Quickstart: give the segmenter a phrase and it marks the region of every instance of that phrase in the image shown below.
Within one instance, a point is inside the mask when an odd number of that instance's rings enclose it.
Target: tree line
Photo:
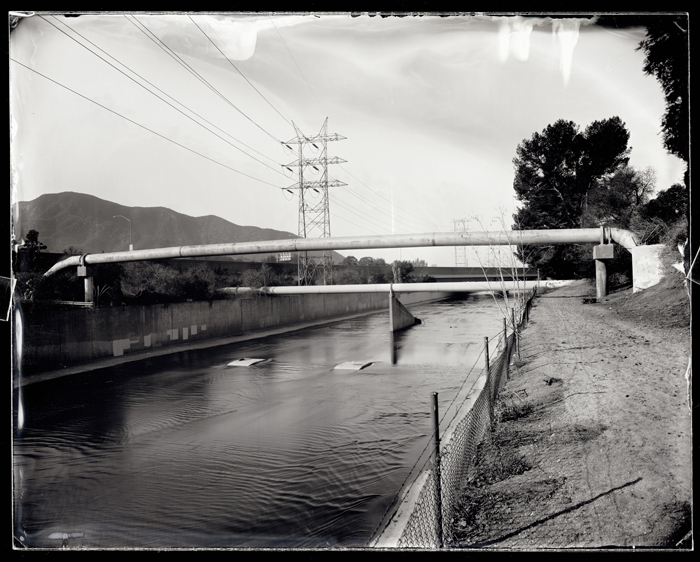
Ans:
[[[297,278],[290,274],[288,269],[271,257],[259,263],[253,262],[242,272],[230,272],[224,263],[213,268],[205,264],[173,264],[166,260],[102,264],[96,267],[94,282],[94,301],[96,306],[114,306],[209,300],[226,297],[217,291],[226,287],[241,287],[292,286],[297,284]],[[46,268],[39,257],[48,247],[39,240],[39,232],[32,229],[26,235],[25,242],[13,255],[13,272],[17,282],[16,291],[21,300],[36,306],[54,305],[58,302],[84,302],[84,278],[78,277],[75,268],[64,269],[49,277],[44,276]],[[359,260],[349,255],[334,272],[333,284],[401,283],[434,281],[431,277],[413,275],[413,266],[425,266],[424,260],[396,261],[391,264],[391,273],[387,274],[389,264],[380,258],[365,257]],[[63,251],[64,258],[85,253],[81,249],[71,246]]]
[[[513,162],[515,173],[513,187],[520,206],[514,216],[513,229],[556,229],[597,227],[601,225],[626,229],[636,232],[645,244],[665,243],[671,245],[683,244],[689,237],[689,223],[687,35],[687,19],[680,16],[655,18],[647,27],[647,35],[637,48],[645,53],[644,72],[657,78],[662,86],[668,104],[660,126],[665,148],[686,163],[684,183],[677,183],[657,192],[657,177],[652,167],[638,169],[630,166],[629,130],[618,116],[593,122],[583,129],[572,121],[561,119],[518,144]],[[518,259],[539,269],[543,276],[556,278],[592,277],[595,273],[590,246],[568,245],[526,246],[515,252]],[[630,253],[616,249],[615,257],[607,271],[622,282],[632,273]]]

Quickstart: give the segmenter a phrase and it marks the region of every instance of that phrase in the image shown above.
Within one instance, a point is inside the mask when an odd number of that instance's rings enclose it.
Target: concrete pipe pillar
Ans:
[[[84,291],[85,299],[84,297],[85,302],[94,302],[94,277],[85,277],[84,282]]]
[[[607,296],[607,271],[606,266],[604,261],[596,259],[595,262],[596,284],[596,298],[599,299],[603,298]]]
[[[80,277],[84,277],[84,301],[90,303],[94,302],[94,284],[95,268],[83,265],[79,265],[77,268],[77,275]]]
[[[595,261],[596,281],[596,298],[601,299],[607,296],[607,270],[605,261],[613,258],[613,244],[601,244],[593,247],[593,257]]]

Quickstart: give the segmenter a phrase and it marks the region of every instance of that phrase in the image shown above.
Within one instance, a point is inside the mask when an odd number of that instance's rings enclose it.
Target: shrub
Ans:
[[[355,269],[344,269],[334,273],[333,280],[334,284],[339,284],[343,285],[350,284],[361,284],[365,282],[359,272]]]

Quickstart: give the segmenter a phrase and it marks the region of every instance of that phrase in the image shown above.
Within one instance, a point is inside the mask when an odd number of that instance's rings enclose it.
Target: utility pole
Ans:
[[[327,142],[346,139],[338,134],[327,134],[327,128],[328,117],[317,135],[306,137],[294,123],[296,138],[282,143],[289,148],[293,145],[298,145],[298,160],[282,166],[291,171],[293,166],[298,167],[298,182],[286,190],[298,190],[299,201],[298,234],[299,238],[323,238],[331,236],[328,188],[348,185],[338,180],[329,180],[328,165],[347,162],[337,157],[327,158]],[[332,252],[323,251],[321,256],[309,256],[307,251],[298,255],[298,285],[311,285],[319,271],[322,275],[324,285],[332,285]],[[321,176],[319,180],[308,181],[306,171],[311,167]],[[319,153],[317,158],[304,158],[304,147]]]
[[[455,246],[455,267],[467,267],[466,246]],[[467,232],[467,219],[453,219],[454,232]]]

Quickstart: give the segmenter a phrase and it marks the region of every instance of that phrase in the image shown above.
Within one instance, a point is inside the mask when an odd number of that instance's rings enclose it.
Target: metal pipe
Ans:
[[[85,256],[85,264],[95,264],[177,258],[288,252],[416,247],[447,246],[535,245],[570,244],[597,244],[600,237],[600,231],[596,228],[576,229],[498,231],[412,234],[406,235],[365,236],[315,238],[298,238],[282,240],[183,246],[133,251],[90,254]],[[633,233],[619,229],[611,229],[611,238],[629,250],[640,243]],[[54,265],[45,275],[48,276],[64,268],[78,265],[78,256],[72,256]]]
[[[521,291],[533,289],[538,281],[523,281],[517,282],[507,281],[505,282],[461,282],[429,283],[371,284],[303,286],[284,286],[253,288],[249,287],[235,287],[221,288],[219,292],[237,295],[260,294],[283,295],[316,294],[382,293],[392,292],[397,293],[429,292],[454,293]],[[545,287],[555,288],[569,283],[572,281],[547,281],[542,283]]]

